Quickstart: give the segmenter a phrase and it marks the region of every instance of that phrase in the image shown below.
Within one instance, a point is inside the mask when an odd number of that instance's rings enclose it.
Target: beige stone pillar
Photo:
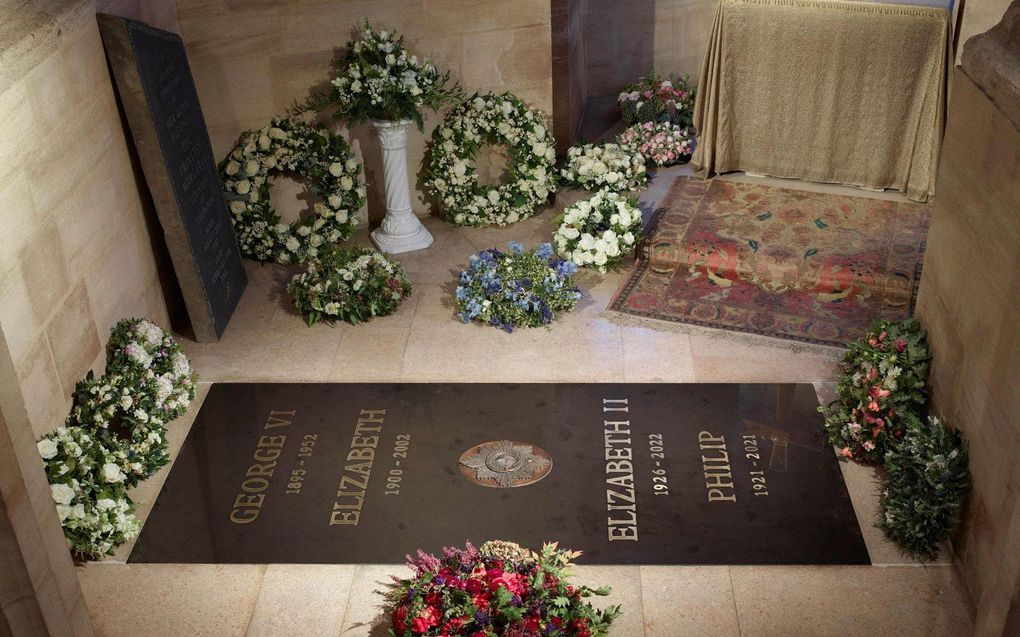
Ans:
[[[24,404],[6,340],[0,331],[0,636],[88,636],[94,633],[71,557],[50,495],[49,488],[36,448],[34,435]]]

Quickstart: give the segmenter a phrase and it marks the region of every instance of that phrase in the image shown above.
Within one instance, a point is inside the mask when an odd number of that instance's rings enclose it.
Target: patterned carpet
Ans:
[[[860,336],[875,318],[904,319],[911,316],[921,272],[929,208],[916,204],[816,193],[720,180],[708,181],[680,176],[651,221],[641,256],[609,307],[630,315],[841,347]]]

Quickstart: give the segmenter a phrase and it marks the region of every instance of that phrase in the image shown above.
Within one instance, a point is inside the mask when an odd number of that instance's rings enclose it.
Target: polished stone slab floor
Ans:
[[[425,221],[437,241],[429,250],[399,256],[416,289],[400,312],[363,325],[308,328],[291,306],[284,286],[294,272],[281,266],[248,263],[250,282],[233,321],[218,344],[200,344],[181,339],[204,383],[188,415],[170,425],[172,457],[179,449],[212,381],[326,381],[569,382],[812,382],[823,401],[831,400],[840,351],[696,328],[619,320],[604,312],[624,273],[580,274],[579,283],[585,294],[577,310],[549,329],[526,330],[508,334],[489,327],[461,324],[452,316],[456,275],[475,251],[516,240],[530,246],[549,239],[556,206],[509,228],[459,229],[434,218]],[[626,611],[613,632],[620,636],[670,637],[701,634],[761,636],[838,635],[956,636],[970,634],[973,609],[947,546],[936,563],[918,564],[903,555],[873,525],[879,507],[876,477],[870,468],[840,463],[874,566],[582,566],[575,573],[584,582],[611,584],[615,593],[602,603],[621,603]],[[99,636],[195,635],[385,635],[380,603],[390,575],[404,575],[403,565],[126,565],[130,542],[105,561],[79,566],[79,576]],[[748,177],[739,174],[725,178],[850,195],[903,199],[895,193],[868,193],[852,188]],[[649,212],[665,194],[673,177],[689,172],[682,167],[660,171],[640,199]],[[132,493],[144,521],[170,468],[166,467]],[[568,191],[558,206],[579,196]],[[368,246],[366,230],[356,240]]]

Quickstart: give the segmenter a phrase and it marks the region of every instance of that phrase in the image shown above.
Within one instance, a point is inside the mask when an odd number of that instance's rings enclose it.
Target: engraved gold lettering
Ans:
[[[604,419],[603,428],[605,447],[605,456],[607,517],[608,541],[637,541],[637,514],[636,495],[634,487],[634,475],[633,454],[631,446],[631,424],[629,420],[612,420]],[[620,412],[629,413],[629,399],[603,399],[603,412]],[[622,511],[627,513],[622,518],[619,513],[613,513]]]
[[[362,409],[356,424],[343,472],[340,477],[339,485],[330,519],[329,525],[358,525],[368,486],[375,457],[375,451],[380,439],[380,435],[365,435],[381,433],[386,409]]]
[[[699,448],[703,454],[701,458],[703,465],[707,497],[709,502],[736,502],[736,495],[724,436],[715,436],[705,430],[698,433]]]
[[[277,461],[281,455],[286,441],[286,435],[261,435],[252,454],[254,463],[249,466],[242,482],[229,517],[231,521],[237,524],[247,524],[256,520],[265,501],[265,492],[269,487],[277,465]],[[297,410],[283,411],[271,410],[263,426],[264,431],[291,425]]]

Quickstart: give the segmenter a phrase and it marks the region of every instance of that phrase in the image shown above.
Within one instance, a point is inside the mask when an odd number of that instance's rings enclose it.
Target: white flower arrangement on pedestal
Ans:
[[[564,210],[563,214],[557,219],[558,227],[553,237],[557,253],[583,267],[593,267],[604,273],[618,266],[625,255],[632,253],[641,237],[642,215],[634,200],[614,192],[602,190],[586,200],[580,201]]]
[[[645,166],[646,159],[635,147],[613,143],[589,144],[571,147],[567,153],[566,164],[561,171],[562,181],[569,185],[594,191],[603,189],[621,193],[629,191],[635,191],[647,185],[648,177]]]
[[[421,130],[423,124],[422,111],[427,108],[435,111],[461,95],[458,86],[446,87],[450,80],[449,72],[440,74],[430,59],[422,61],[407,50],[403,37],[396,33],[384,30],[373,30],[367,21],[359,37],[349,42],[344,53],[333,62],[334,76],[327,90],[312,94],[307,103],[298,109],[320,111],[331,106],[336,108],[335,115],[357,123],[370,119],[392,121],[413,120]]]
[[[51,487],[51,492],[67,538],[73,550],[81,555],[96,557],[111,553],[113,548],[137,534],[141,524],[132,516],[134,506],[126,492],[169,462],[166,424],[185,412],[196,391],[196,377],[179,344],[158,326],[144,318],[120,321],[113,329],[107,348],[107,363],[104,375],[96,379],[91,373],[77,384],[66,425],[42,438],[37,444]]]
[[[443,123],[435,129],[432,137],[431,158],[425,184],[438,199],[447,220],[458,225],[478,226],[510,224],[532,216],[536,210],[556,189],[555,144],[543,113],[527,107],[520,99],[510,93],[475,95],[448,113]],[[508,183],[497,185],[479,184],[475,167],[471,165],[483,145],[506,145],[509,151]]]
[[[366,191],[361,179],[362,168],[343,136],[285,118],[273,120],[270,126],[242,133],[235,147],[220,166],[224,192],[242,255],[261,261],[276,261],[282,263],[298,263],[315,256],[322,247],[348,239],[356,229],[359,211],[365,200]],[[271,177],[281,173],[293,173],[308,180],[311,191],[323,200],[313,205],[312,215],[291,224],[281,223],[279,216],[271,206],[269,193]]]

